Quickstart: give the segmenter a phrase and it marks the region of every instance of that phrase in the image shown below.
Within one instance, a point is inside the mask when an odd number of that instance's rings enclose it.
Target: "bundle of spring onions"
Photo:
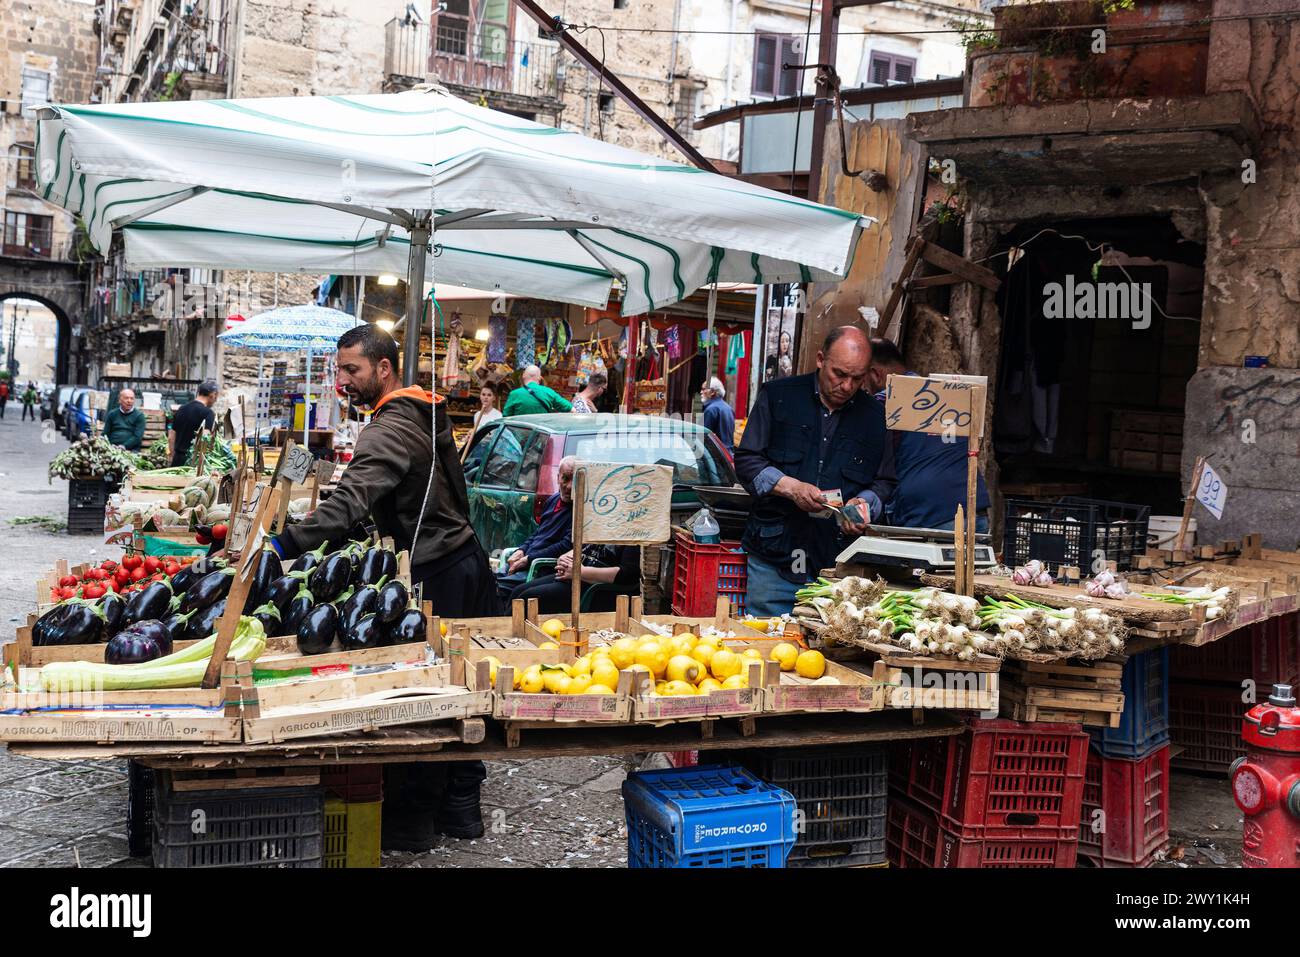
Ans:
[[[1237,596],[1227,585],[1214,590],[1204,587],[1193,589],[1183,593],[1142,593],[1143,597],[1167,603],[1190,606],[1195,605],[1204,605],[1206,610],[1206,620],[1212,620],[1229,614],[1236,608]]]
[[[1123,649],[1125,630],[1120,621],[1097,609],[1055,609],[1011,595],[999,601],[988,597],[982,604],[975,599],[930,588],[891,591],[883,582],[870,582],[863,579],[846,579],[839,582],[821,581],[799,592],[800,603],[813,607],[827,626],[821,635],[828,644],[865,645],[887,643],[917,655],[944,655],[967,661],[982,653],[1000,657],[1020,651],[1054,653],[1091,659]]]

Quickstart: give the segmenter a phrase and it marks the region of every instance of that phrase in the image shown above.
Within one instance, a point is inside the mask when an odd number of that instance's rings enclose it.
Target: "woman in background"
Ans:
[[[473,422],[475,431],[494,420],[499,418],[503,415],[497,407],[497,395],[493,387],[485,384],[480,391],[481,408],[474,413]]]

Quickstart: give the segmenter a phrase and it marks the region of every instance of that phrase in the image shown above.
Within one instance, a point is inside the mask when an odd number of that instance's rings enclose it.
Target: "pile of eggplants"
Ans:
[[[245,604],[269,635],[295,635],[302,654],[321,654],[336,646],[348,651],[425,640],[428,621],[403,583],[397,580],[398,558],[394,551],[360,540],[328,553],[325,544],[295,560],[288,569],[268,543],[264,550]],[[199,640],[212,634],[224,610],[236,569],[220,560],[196,562],[165,581],[156,582],[124,598],[113,591],[96,600],[68,599],[41,616],[33,627],[33,645],[58,645],[109,642],[122,632],[123,640],[114,646],[114,658],[130,660],[183,640]]]

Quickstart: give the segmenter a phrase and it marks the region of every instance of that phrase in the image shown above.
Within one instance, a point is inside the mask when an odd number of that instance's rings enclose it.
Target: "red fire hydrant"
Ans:
[[[1254,706],[1243,718],[1243,738],[1247,745],[1247,755],[1233,763],[1231,778],[1234,799],[1244,813],[1242,867],[1290,868],[1300,866],[1300,711],[1290,685],[1276,684],[1266,703]]]

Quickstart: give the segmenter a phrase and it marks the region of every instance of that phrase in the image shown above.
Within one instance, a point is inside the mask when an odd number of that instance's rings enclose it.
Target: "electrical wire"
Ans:
[[[797,88],[801,97],[806,71],[808,47],[810,40],[813,9],[815,0],[809,0],[806,22],[806,28],[803,48],[801,52],[801,63]],[[793,196],[796,191],[795,187],[796,171],[798,164],[798,153],[799,139],[802,115],[803,110],[796,110],[796,123],[793,141],[792,157],[790,179],[790,192]],[[775,79],[775,87],[779,92],[780,84],[779,77]],[[815,108],[816,83],[814,80],[814,110]],[[778,59],[780,59],[780,45],[778,40]],[[780,65],[784,69],[785,63]]]
[[[606,49],[606,38],[604,29],[598,25],[591,25],[575,26],[564,24],[562,26],[564,30],[569,30],[580,35],[592,29],[598,30],[601,40],[601,50],[597,90],[597,112],[598,138],[604,142],[604,133],[603,129],[604,115],[600,100],[603,90],[603,83],[605,75]]]

